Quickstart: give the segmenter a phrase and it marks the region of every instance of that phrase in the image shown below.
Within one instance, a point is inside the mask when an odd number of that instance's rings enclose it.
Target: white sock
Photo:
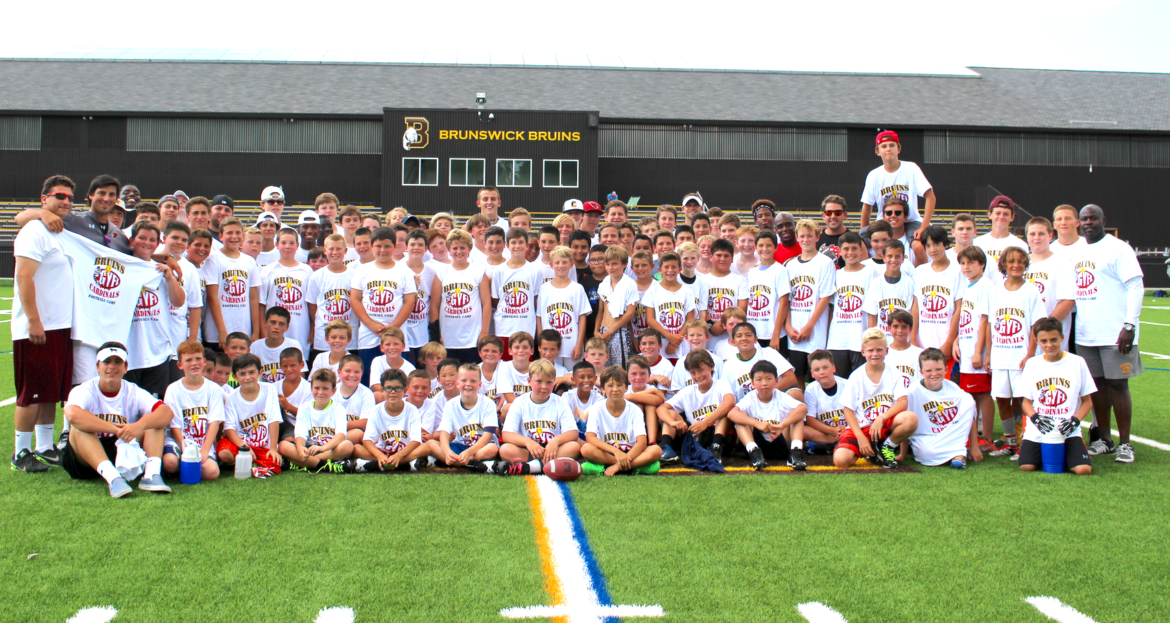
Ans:
[[[29,432],[16,431],[15,436],[15,450],[13,455],[14,457],[19,454],[22,450],[27,449],[32,450],[31,446],[33,437],[33,431],[27,431]]]
[[[367,464],[371,463],[371,461],[360,458],[356,460],[356,466],[359,468],[364,468]]]
[[[436,458],[433,456],[428,456],[427,459],[427,466],[430,467],[434,467],[437,463]]]
[[[758,448],[758,445],[753,441],[746,444],[745,443],[745,448],[749,453],[753,451]]]
[[[113,480],[122,476],[110,460],[105,460],[97,466],[97,471],[108,483],[112,483]]]
[[[803,442],[800,440],[793,440],[791,443],[791,448],[794,449],[803,449]]]
[[[484,464],[487,468],[489,472],[493,470],[496,461],[494,460],[487,460],[489,461],[484,461]]]
[[[38,425],[34,426],[36,439],[36,451],[41,452],[54,447],[53,433],[54,429],[53,423],[44,425]]]
[[[534,474],[540,473],[542,465],[541,464],[541,460],[533,459],[528,462],[531,472]]]
[[[67,431],[71,428],[68,420],[64,418],[62,418],[62,432],[66,432]]]
[[[161,468],[161,457],[149,457],[146,463],[143,475],[143,479],[148,479],[160,474]]]

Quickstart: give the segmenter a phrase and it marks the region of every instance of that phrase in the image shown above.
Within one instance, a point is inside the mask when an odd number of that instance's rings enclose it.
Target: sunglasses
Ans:
[[[74,196],[75,195],[64,193],[57,192],[59,193],[52,193],[44,196],[54,198],[60,201],[72,201]]]
[[[896,210],[892,211],[885,211],[884,215],[889,216],[901,216],[905,214],[905,212],[901,210]]]
[[[269,199],[264,201],[265,204],[274,205],[282,205],[286,202],[285,201],[281,199]]]
[[[827,216],[844,216],[846,212],[837,210],[838,211],[825,211],[823,214]]]

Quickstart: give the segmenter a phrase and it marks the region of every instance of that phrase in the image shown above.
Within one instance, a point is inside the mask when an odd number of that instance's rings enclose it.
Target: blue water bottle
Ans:
[[[201,482],[201,465],[199,448],[192,443],[188,443],[184,449],[181,459],[180,470],[180,482],[183,484],[197,484]]]

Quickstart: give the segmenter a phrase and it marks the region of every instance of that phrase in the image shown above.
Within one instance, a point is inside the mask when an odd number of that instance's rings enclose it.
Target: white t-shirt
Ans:
[[[434,400],[426,398],[420,407],[416,407],[419,413],[419,419],[422,429],[429,433],[437,432],[437,428],[442,418],[442,410]]]
[[[520,268],[510,268],[507,263],[488,268],[488,273],[492,280],[491,289],[491,298],[499,300],[493,315],[495,332],[497,336],[509,337],[519,331],[531,332],[535,326],[536,312],[536,298],[541,284],[540,269],[536,263],[525,262]]]
[[[128,358],[128,369],[133,370],[147,368],[158,365],[168,360],[178,347],[170,343],[173,335],[171,322],[168,311],[170,307],[167,281],[158,282],[157,287],[145,286],[141,288],[135,307],[127,342]]]
[[[938,392],[929,391],[921,382],[917,382],[907,391],[908,410],[918,415],[919,425],[909,440],[916,459],[921,464],[933,466],[946,463],[955,457],[966,457],[972,423],[976,412],[974,399],[952,382],[944,379]]]
[[[533,394],[529,393],[519,397],[513,402],[504,425],[504,432],[525,435],[543,446],[559,435],[569,430],[576,430],[576,420],[570,408],[562,398],[552,393],[543,404],[536,404],[532,399]]]
[[[1061,282],[1072,277],[1070,255],[1064,255],[1055,253],[1048,258],[1039,262],[1031,263],[1023,275],[1024,279],[1037,288],[1045,311],[1045,316],[1051,316],[1059,300],[1059,293],[1062,289]],[[1067,350],[1068,341],[1070,337],[1071,313],[1063,319],[1064,346]]]
[[[407,320],[402,327],[406,341],[406,349],[417,349],[430,341],[428,326],[429,322],[430,300],[433,282],[435,278],[435,272],[433,268],[425,264],[421,273],[416,273],[404,261],[402,265],[408,275],[413,273],[417,290],[417,294],[414,306]]]
[[[584,415],[592,405],[607,400],[596,388],[589,392],[587,400],[583,401],[580,399],[578,391],[574,389],[565,392],[561,397],[565,402],[575,419],[579,411]]]
[[[882,375],[877,383],[871,382],[866,373],[866,366],[860,367],[853,371],[840,394],[840,402],[842,406],[853,411],[860,427],[864,429],[893,405],[898,398],[905,395],[906,390],[903,386],[902,376],[893,366],[885,365]]]
[[[1130,245],[1111,235],[1106,235],[1096,243],[1076,248],[1075,252],[1070,253],[1071,271],[1069,278],[1061,281],[1062,292],[1059,300],[1075,300],[1078,317],[1076,325],[1076,344],[1087,346],[1111,346],[1117,343],[1118,335],[1126,321],[1127,303],[1126,282],[1132,279],[1141,279],[1143,274],[1135,253]],[[1140,336],[1140,324],[1135,322],[1135,346]]]
[[[165,393],[164,403],[175,413],[169,428],[181,430],[185,442],[201,447],[204,443],[210,424],[214,422],[225,422],[224,398],[220,386],[204,379],[199,389],[190,390],[183,386],[183,381],[179,380],[169,385]]]
[[[598,293],[600,298],[605,301],[607,311],[611,318],[615,320],[625,314],[627,308],[631,305],[637,306],[639,299],[636,283],[631,279],[622,275],[616,286],[612,285],[612,279],[607,276],[598,287]]]
[[[245,401],[240,390],[232,392],[224,401],[225,421],[225,430],[234,430],[251,448],[272,449],[268,425],[283,421],[279,404],[279,390],[277,386],[267,383],[259,383],[260,391],[254,401]],[[303,406],[300,414],[303,416]],[[311,399],[308,404],[312,404]]]
[[[878,262],[873,256],[862,261],[861,264],[872,267],[875,275],[884,275],[886,267],[884,261]],[[900,274],[904,276],[912,276],[915,268],[913,261],[910,257],[905,257],[900,268]],[[948,258],[955,262],[952,252],[952,249],[947,249]],[[906,254],[909,254],[909,247],[906,247]]]
[[[361,302],[372,321],[381,324],[390,324],[398,317],[405,297],[412,294],[417,294],[417,290],[414,273],[401,262],[388,269],[378,268],[375,262],[359,265],[355,270],[350,287],[361,292]],[[358,349],[377,348],[380,344],[380,336],[361,323],[359,327]]]
[[[495,384],[496,383],[498,394],[513,393],[518,397],[523,394],[532,391],[529,382],[529,373],[516,370],[512,361],[505,361],[500,363],[497,369]]]
[[[444,346],[449,349],[476,348],[482,325],[482,306],[480,288],[484,286],[486,271],[485,265],[472,263],[460,271],[451,265],[436,273],[436,278],[441,284],[442,300],[431,304],[440,304],[439,322]]]
[[[803,405],[800,401],[779,390],[773,390],[771,399],[767,402],[761,401],[757,391],[753,390],[736,403],[736,408],[754,419],[776,425],[780,425],[793,409]]]
[[[313,373],[320,369],[327,369],[331,370],[336,374],[339,370],[340,361],[338,364],[330,364],[330,351],[327,350],[317,354],[316,358],[313,360],[309,376],[311,378]]]
[[[835,278],[836,292],[830,312],[832,316],[827,339],[827,349],[861,352],[861,335],[868,327],[868,321],[864,312],[864,304],[871,281],[875,279],[873,269],[863,268],[852,273],[845,269],[838,270]],[[883,281],[882,275],[875,275]]]
[[[422,442],[421,414],[410,402],[403,401],[402,411],[396,416],[391,416],[388,412],[389,400],[380,404],[371,415],[364,432],[363,440],[372,441],[379,450],[388,455],[392,455],[401,451],[411,442]]]
[[[838,376],[834,376],[835,386],[833,395],[829,395],[818,381],[808,385],[804,391],[805,403],[808,410],[808,414],[828,426],[836,427],[846,425],[846,421],[843,406],[840,400],[848,381]]]
[[[694,384],[691,374],[685,368],[684,362],[680,361],[673,369],[668,377],[671,381],[670,388],[670,396],[683,388]],[[711,355],[714,365],[712,376],[715,380],[724,379],[723,373],[724,365],[723,359],[708,351]]]
[[[757,362],[764,360],[773,363],[777,369],[777,378],[794,369],[790,362],[777,351],[770,348],[757,348],[752,358],[746,361],[740,359],[738,350],[725,360],[720,378],[728,382],[732,388],[737,400],[754,390],[750,371]]]
[[[385,355],[376,357],[371,363],[369,379],[371,388],[375,384],[380,384],[382,375],[386,371],[392,368]],[[395,368],[402,371],[404,375],[408,375],[416,369],[410,362],[403,359],[401,367]]]
[[[304,378],[300,378],[299,383],[296,389],[288,395],[285,395],[285,399],[292,405],[298,405],[302,404],[307,400],[312,401],[311,387],[311,383]],[[283,421],[295,426],[297,419],[296,415],[282,408],[281,415]],[[279,395],[283,390],[283,383],[275,386]]]
[[[785,265],[789,275],[790,323],[799,331],[810,319],[819,301],[824,298],[833,296],[836,292],[835,281],[837,270],[834,261],[819,253],[806,262],[799,256],[791,258]],[[827,308],[816,323],[809,339],[800,343],[789,338],[789,349],[807,353],[826,347],[830,312]]]
[[[615,417],[610,412],[607,406],[607,401],[600,402],[590,407],[586,429],[587,434],[592,432],[600,440],[613,446],[624,452],[628,452],[637,442],[637,438],[646,436],[645,416],[641,407],[627,400],[621,414]]]
[[[1006,370],[1019,370],[1021,362],[1026,357],[1033,324],[1041,318],[1045,317],[1045,311],[1038,291],[1025,282],[1015,291],[1010,291],[1003,285],[998,285],[988,289],[983,299],[983,303],[980,313],[988,320],[991,365],[991,369]]]
[[[747,321],[755,327],[758,338],[766,340],[773,337],[779,304],[783,297],[789,296],[789,276],[785,267],[776,262],[766,267],[758,266],[750,270],[747,275]]]
[[[985,367],[977,370],[971,365],[976,349],[985,299],[992,286],[988,278],[984,276],[973,283],[967,283],[961,306],[957,339],[960,347],[960,372],[966,374],[986,374],[989,370]],[[986,367],[988,346],[984,345],[983,362]]]
[[[253,330],[250,303],[250,289],[259,287],[260,279],[259,270],[253,258],[241,252],[238,258],[233,259],[224,254],[222,250],[213,251],[204,265],[202,271],[207,286],[218,286],[218,297],[225,329],[228,333],[239,332],[251,335]],[[209,322],[204,325],[205,340],[209,342],[219,342],[227,336],[219,336],[215,322]]]
[[[633,335],[634,344],[637,344],[638,339],[648,327],[646,310],[642,303],[646,293],[657,283],[653,281],[643,290],[634,282],[637,303],[635,310],[635,315],[630,324]]]
[[[291,338],[285,337],[282,343],[276,347],[268,347],[265,339],[258,340],[250,345],[249,351],[261,359],[261,381],[263,383],[276,383],[284,381],[284,374],[280,366],[280,353],[287,348],[293,348],[302,349],[301,345]]]
[[[914,272],[901,272],[899,281],[892,284],[888,282],[884,273],[884,266],[880,266],[881,272],[875,272],[871,278],[869,287],[866,292],[866,298],[862,309],[866,314],[877,317],[876,327],[886,332],[888,339],[892,339],[889,328],[889,315],[898,309],[909,312],[913,304],[915,293]]]
[[[100,378],[93,378],[75,387],[70,391],[66,406],[76,406],[109,423],[126,425],[136,423],[139,418],[152,412],[160,405],[164,403],[133,383],[123,381],[118,393],[114,396],[107,396],[100,390]],[[115,434],[99,433],[97,437],[106,438],[114,437]]]
[[[692,385],[684,388],[665,402],[683,415],[688,423],[693,424],[706,419],[716,411],[725,397],[734,396],[731,386],[725,380],[715,380],[706,392],[702,391],[698,385]]]
[[[334,320],[343,320],[350,324],[352,331],[352,338],[347,349],[356,349],[358,341],[358,320],[351,307],[350,294],[350,285],[353,279],[354,269],[347,267],[342,273],[334,273],[326,267],[312,273],[306,295],[308,302],[316,306],[314,322],[313,349],[328,351],[330,347],[326,341],[325,326]]]
[[[997,239],[992,237],[990,232],[974,238],[972,245],[982,249],[986,257],[985,275],[996,283],[1002,282],[1004,276],[999,270],[998,261],[1004,250],[1010,247],[1017,247],[1028,253],[1029,249],[1026,242],[1013,234]]]
[[[275,248],[269,251],[261,251],[255,259],[258,266],[262,268],[272,264],[278,262],[280,258],[280,254],[278,249]],[[307,261],[308,252],[306,251],[304,260],[298,260],[301,261]],[[300,249],[296,255],[300,255]]]
[[[359,384],[353,392],[346,398],[342,393],[343,385],[339,382],[336,387],[333,402],[341,407],[346,413],[347,421],[356,421],[362,419],[368,419],[372,414],[376,406],[375,398],[372,391],[364,385]]]
[[[665,357],[660,355],[658,361],[652,365],[649,372],[649,377],[662,376],[669,380],[673,377],[674,370],[678,367],[673,364]],[[662,387],[657,383],[652,383],[651,386],[661,389],[666,390],[669,388]]]
[[[540,325],[542,329],[549,328],[557,330],[563,338],[559,357],[569,358],[578,341],[582,339],[580,321],[581,316],[589,315],[593,311],[584,288],[577,281],[572,281],[566,286],[562,288],[555,287],[550,281],[541,286],[538,291],[538,308],[540,316]]]
[[[465,408],[462,403],[462,396],[458,396],[447,402],[443,409],[443,414],[439,427],[439,432],[447,432],[450,436],[450,442],[471,446],[475,444],[482,435],[491,433],[486,428],[495,428],[499,427],[496,405],[492,401],[478,394],[476,404],[470,409]],[[509,415],[513,414],[510,409]]]
[[[655,320],[669,333],[673,335],[680,335],[689,313],[693,319],[695,313],[694,296],[691,290],[684,286],[675,292],[668,291],[659,281],[648,289],[642,299],[642,304],[649,314],[654,314]],[[690,350],[689,343],[683,340],[672,355],[667,353],[667,343],[664,338],[660,351],[661,356],[682,359]],[[742,277],[736,277],[742,281]]]
[[[1098,390],[1083,358],[1070,353],[1065,353],[1062,359],[1056,363],[1049,362],[1041,356],[1032,357],[1026,364],[1022,374],[1024,398],[1031,400],[1033,408],[1038,415],[1054,418],[1059,421],[1075,416],[1080,407],[1082,398]],[[1033,426],[1026,426],[1023,439],[1039,443],[1043,435]],[[1076,437],[1082,436],[1079,426],[1071,436]]]
[[[732,272],[724,277],[716,277],[712,273],[701,278],[706,281],[707,293],[706,310],[708,314],[708,319],[715,322],[721,321],[725,311],[748,299],[748,280],[742,275]]]
[[[260,303],[268,308],[281,307],[287,310],[290,315],[289,327],[285,336],[296,341],[302,352],[302,358],[307,360],[309,356],[310,322],[307,293],[309,282],[314,272],[306,263],[287,268],[278,262],[269,265],[261,270],[260,285]]]
[[[36,294],[36,304],[44,331],[63,329],[72,327],[74,289],[72,273],[72,264],[61,248],[56,237],[39,221],[32,221],[19,231],[14,244],[14,256],[31,259],[40,263],[33,277]],[[14,279],[11,327],[11,340],[28,339],[28,318],[21,304],[19,283]]]
[[[903,382],[903,388],[908,389],[915,383],[921,380],[919,357],[923,349],[912,344],[904,350],[899,351],[889,347],[884,361],[887,367],[893,367],[901,374]]]
[[[203,289],[199,270],[194,265],[184,258],[177,258],[181,273],[179,280],[185,291],[185,300],[183,305],[179,306],[173,305],[173,301],[168,301],[169,321],[172,347],[177,349],[178,345],[187,340],[189,327],[188,318],[191,308],[200,309],[203,305]]]
[[[555,271],[551,265],[543,263],[540,259],[532,263],[536,265],[541,269],[540,285],[549,281],[555,278]],[[577,283],[577,272],[575,266],[570,266],[568,277],[570,281]],[[536,289],[539,293],[539,284]]]
[[[501,362],[499,362],[496,369],[493,374],[493,376],[489,378],[487,371],[480,364],[481,378],[481,382],[478,394],[486,397],[494,402],[502,393],[499,388],[504,387],[499,383],[504,379],[501,375]]]
[[[909,161],[900,161],[898,169],[893,174],[886,171],[884,165],[873,169],[867,176],[860,203],[872,205],[879,214],[883,214],[883,206],[886,198],[897,197],[907,202],[906,222],[922,221],[918,208],[918,198],[933,188],[917,164]]]
[[[306,440],[306,447],[313,446],[321,446],[327,444],[338,434],[345,435],[347,430],[347,421],[345,409],[334,400],[330,401],[323,410],[318,410],[315,406],[315,400],[308,400],[298,408],[298,414],[294,433],[296,438],[302,438]]]
[[[707,311],[707,305],[709,298],[709,290],[710,284],[707,277],[704,275],[696,273],[693,283],[687,284],[680,272],[678,280],[684,287],[689,289],[694,297],[695,305],[695,317],[699,318],[702,313]],[[634,283],[634,278],[628,276],[628,280]],[[635,292],[634,297],[635,302],[639,299]],[[632,286],[636,291],[636,283]]]
[[[925,348],[933,347],[940,348],[946,340],[949,334],[951,319],[956,309],[956,304],[963,296],[967,279],[962,275],[959,265],[951,261],[945,270],[937,273],[929,262],[918,267],[914,279],[918,316],[916,324],[921,345]]]

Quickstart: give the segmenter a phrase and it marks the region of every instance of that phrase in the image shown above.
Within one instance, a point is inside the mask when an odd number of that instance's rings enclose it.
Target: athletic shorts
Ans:
[[[1065,440],[1065,458],[1066,466],[1070,471],[1074,467],[1082,465],[1090,465],[1091,463],[1087,448],[1082,437],[1070,437]],[[1033,441],[1023,440],[1020,450],[1019,465],[1031,465],[1038,469],[1042,468],[1042,457],[1041,444]]]
[[[851,451],[857,456],[861,456],[857,438],[853,433],[852,429],[847,427],[840,437],[835,449],[845,449]],[[877,443],[871,442],[876,451],[876,446],[888,438],[891,429],[893,425],[893,418],[889,418],[884,423],[880,433],[880,437]],[[862,432],[869,440],[870,431],[870,427],[863,427]]]
[[[273,470],[275,474],[280,472],[280,462],[269,459],[267,455],[268,450],[264,448],[249,448],[253,456],[253,466],[259,466]],[[219,452],[226,450],[231,453],[233,457],[238,456],[240,448],[224,437],[216,443],[215,449],[217,460]]]
[[[62,453],[61,465],[65,472],[70,475],[73,479],[84,480],[96,479],[101,477],[94,467],[85,462],[81,457],[74,455],[72,439]],[[117,456],[117,437],[99,437],[107,458],[111,463],[115,461]]]
[[[965,392],[970,393],[982,393],[991,392],[991,375],[984,373],[960,373],[958,386]]]
[[[73,367],[72,380],[71,382],[73,386],[79,385],[97,376],[97,360],[96,362],[97,349],[77,341],[72,341],[72,348],[73,357],[72,361]]]
[[[291,441],[295,444],[295,424],[283,421],[279,423],[278,442],[281,442],[287,439]]]
[[[1114,380],[1128,379],[1140,375],[1143,371],[1141,359],[1137,344],[1134,344],[1129,355],[1122,355],[1116,345],[1106,346],[1077,346],[1077,354],[1084,358],[1092,377]]]
[[[849,350],[831,350],[834,364],[836,368],[836,375],[842,378],[848,378],[853,371],[865,365],[865,358],[860,352]]]
[[[67,399],[72,384],[73,362],[73,348],[70,338],[71,328],[45,331],[45,344],[35,345],[29,339],[13,340],[13,360],[15,385],[17,396],[17,406],[26,407],[36,404],[47,404],[63,402]]]
[[[177,365],[169,359],[154,366],[130,370],[125,375],[125,380],[137,385],[152,395],[158,400],[162,400],[165,396],[167,388],[171,382],[170,378],[171,370],[177,370]]]
[[[449,445],[451,452],[457,455],[461,454],[472,447],[461,443],[454,442],[450,442]]]
[[[771,460],[787,460],[789,456],[789,449],[790,445],[784,435],[777,436],[775,440],[769,440],[768,437],[758,430],[753,430],[753,438],[755,442],[760,448],[763,453],[765,458]]]
[[[793,366],[795,375],[798,380],[806,383],[811,380],[811,369],[808,357],[810,353],[797,350],[790,350],[788,357],[789,363]]]
[[[1025,397],[1024,387],[1021,370],[1009,370],[993,369],[991,375],[991,391],[992,397],[997,399],[1020,398]]]

